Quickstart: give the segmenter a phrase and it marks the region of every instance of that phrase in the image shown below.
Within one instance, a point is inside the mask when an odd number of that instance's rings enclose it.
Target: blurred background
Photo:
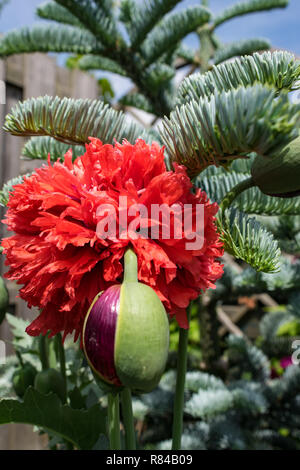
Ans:
[[[290,0],[289,6],[284,9],[277,9],[267,12],[260,12],[236,18],[222,25],[218,29],[218,36],[222,42],[229,42],[241,39],[256,37],[268,38],[271,42],[274,48],[285,49],[300,55],[300,30],[299,26],[300,8],[300,4],[299,0]],[[19,28],[23,26],[30,26],[36,23],[38,19],[35,14],[35,8],[43,3],[41,0],[10,0],[2,13],[0,20],[0,32],[4,33],[15,28]],[[110,73],[100,72],[98,75],[102,77],[109,77],[115,93],[115,97],[118,98],[129,90],[131,86],[130,80]],[[215,14],[237,2],[233,0],[210,0],[210,8]],[[183,42],[192,47],[197,47],[198,42],[196,34],[190,34]],[[181,9],[184,7],[199,4],[199,0],[185,0],[178,5],[174,10]],[[65,64],[66,54],[59,54],[56,61],[61,65]],[[140,0],[141,3],[145,0]]]
[[[114,102],[129,91],[133,85],[130,80],[108,72],[101,71],[91,74],[65,67],[68,54],[34,54],[14,55],[0,62],[0,79],[6,83],[6,103],[0,106],[0,185],[20,174],[25,174],[41,163],[19,158],[24,139],[11,136],[3,132],[2,127],[5,116],[17,102],[29,98],[47,94],[77,98],[89,98],[94,99],[100,97],[99,79],[107,78],[112,89]],[[268,12],[261,12],[237,18],[227,22],[218,29],[218,35],[221,41],[225,43],[241,39],[256,37],[268,38],[275,49],[284,49],[292,52],[300,56],[299,28],[300,6],[300,0],[290,0],[289,7]],[[35,24],[38,20],[35,14],[36,7],[41,4],[42,0],[9,0],[1,13],[0,20],[0,34],[14,29]],[[37,434],[33,434],[29,427],[21,425],[1,426],[0,439],[0,449],[40,449],[45,447],[46,443],[41,440]],[[31,318],[37,315],[35,311],[29,310],[24,302],[17,298],[17,286],[12,283],[7,283],[10,299],[10,312],[24,318]],[[234,4],[236,0],[210,0],[210,7],[215,14],[228,6]],[[4,322],[0,328],[0,339],[4,339],[9,345],[10,335],[8,324]],[[190,34],[184,41],[187,45],[196,49],[198,45],[198,40],[196,34]],[[190,5],[199,4],[199,0],[185,0],[178,5],[177,10]],[[0,238],[7,236],[3,224],[0,229]],[[6,271],[2,260],[0,260],[0,274]],[[186,70],[181,70],[178,75],[178,80],[182,77]],[[142,119],[147,123],[147,117],[141,112]],[[1,208],[1,220],[5,212]]]

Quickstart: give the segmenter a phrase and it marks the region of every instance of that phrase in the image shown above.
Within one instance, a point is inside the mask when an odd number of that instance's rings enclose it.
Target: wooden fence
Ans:
[[[0,62],[0,79],[6,83],[6,104],[0,104],[0,186],[12,178],[30,171],[42,163],[19,158],[25,139],[11,136],[2,130],[5,116],[17,102],[25,99],[44,95],[79,98],[90,98],[94,99],[98,97],[99,91],[97,80],[92,76],[78,70],[71,70],[57,66],[55,58],[44,54],[37,53],[33,54],[16,55]],[[31,426],[13,425],[0,426],[0,449],[41,449],[46,447],[46,441],[33,432]],[[9,290],[10,302],[9,311],[21,317],[31,319],[37,315],[36,311],[28,309],[25,302],[18,298],[18,289],[15,283],[5,281]],[[12,348],[9,344],[11,333],[5,320],[0,327],[0,339],[7,342],[6,354],[12,354]],[[0,229],[0,235],[1,239],[8,234],[2,223]],[[6,269],[1,258],[0,263],[0,274],[4,273]],[[5,212],[1,208],[1,221]]]

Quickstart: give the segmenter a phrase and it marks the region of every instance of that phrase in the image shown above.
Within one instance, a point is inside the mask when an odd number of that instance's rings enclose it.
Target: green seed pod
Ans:
[[[102,293],[97,295],[88,311],[83,330],[83,342],[85,354],[92,369],[102,382],[117,388],[125,386],[139,392],[148,392],[157,386],[165,368],[169,346],[169,325],[167,315],[163,305],[153,289],[137,281],[137,264],[136,255],[129,249],[125,255],[125,269],[124,280],[122,284],[112,286]]]
[[[251,171],[252,177],[255,183],[263,193],[271,196],[282,197],[294,197],[300,195],[300,136],[290,143],[275,157],[257,156],[252,166]]]
[[[17,368],[13,375],[12,380],[13,387],[15,392],[18,397],[23,398],[24,395],[28,387],[34,385],[34,381],[37,374],[37,371],[33,365],[29,363],[26,363],[21,366]]]
[[[0,325],[4,319],[5,315],[9,302],[9,298],[8,291],[4,282],[3,278],[0,275]]]
[[[65,400],[65,383],[63,378],[61,374],[55,369],[50,368],[42,371],[37,374],[35,378],[34,384],[34,388],[38,391],[43,394],[47,394],[52,392],[58,395],[62,402],[66,401]]]

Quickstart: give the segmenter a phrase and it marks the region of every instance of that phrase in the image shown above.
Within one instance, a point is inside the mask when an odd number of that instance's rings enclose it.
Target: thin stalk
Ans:
[[[121,393],[122,413],[123,417],[123,421],[125,432],[125,440],[126,450],[136,450],[136,443],[134,425],[132,406],[131,390],[126,387]]]
[[[255,182],[253,181],[252,177],[249,177],[232,188],[225,196],[222,201],[219,207],[223,210],[228,208],[232,203],[236,197],[244,191],[250,188],[255,186]]]
[[[110,445],[110,450],[121,450],[120,429],[119,405],[119,394],[115,393],[108,393],[108,426]]]
[[[56,344],[56,348],[59,360],[60,366],[60,371],[62,376],[64,380],[65,390],[65,399],[66,401],[67,393],[67,387],[66,370],[65,355],[64,346],[62,341],[62,337],[60,333],[58,333],[55,337]]]
[[[42,369],[45,370],[49,368],[48,350],[47,337],[48,336],[41,335],[39,338],[39,353],[42,366]]]
[[[130,248],[128,248],[124,256],[124,281],[129,282],[136,282],[138,281],[137,274],[138,272],[137,257],[134,251]]]
[[[187,365],[187,355],[188,335],[189,329],[180,328],[179,335],[178,361],[177,364],[177,374],[175,396],[174,404],[173,423],[173,429],[172,450],[180,450],[181,446],[181,440],[183,425],[184,392],[185,380]]]
[[[16,352],[16,355],[18,359],[21,366],[22,367],[24,367],[24,363],[21,355],[19,351],[18,350],[14,351]]]

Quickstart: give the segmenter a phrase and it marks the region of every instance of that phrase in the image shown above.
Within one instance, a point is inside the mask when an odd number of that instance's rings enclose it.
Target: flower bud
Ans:
[[[86,357],[91,367],[98,377],[106,383],[116,387],[124,386],[140,392],[148,392],[157,386],[165,368],[169,345],[169,325],[166,312],[162,303],[153,289],[137,281],[137,263],[135,254],[129,249],[125,255],[125,269],[124,280],[121,285],[114,285],[96,296],[87,314],[83,330],[83,344]]]
[[[55,369],[50,368],[42,371],[37,374],[35,378],[34,384],[34,388],[42,394],[55,393],[60,399],[63,403],[65,400],[65,385],[64,380],[61,374]]]
[[[33,386],[37,371],[33,365],[29,363],[26,363],[16,369],[12,377],[12,381],[13,387],[15,392],[18,397],[23,398],[26,391],[29,386]]]
[[[271,196],[282,197],[294,197],[300,195],[300,136],[286,146],[281,151],[278,156],[273,157],[263,156],[257,156],[252,166],[251,171],[252,177],[255,183],[263,193]]]

